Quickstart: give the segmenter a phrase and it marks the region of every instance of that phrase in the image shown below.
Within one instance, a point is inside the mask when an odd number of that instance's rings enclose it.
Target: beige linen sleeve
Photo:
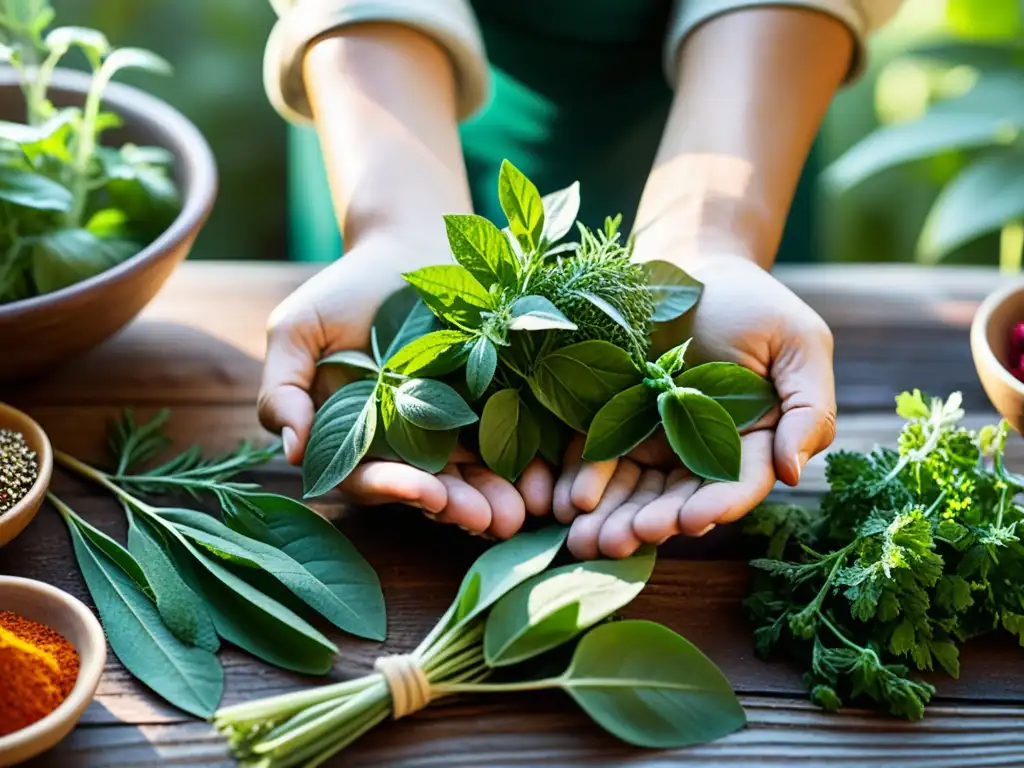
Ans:
[[[828,14],[845,24],[854,37],[854,56],[845,81],[848,85],[857,79],[865,69],[867,41],[871,34],[888,22],[896,13],[903,0],[676,0],[665,43],[663,63],[665,74],[670,84],[674,87],[676,82],[678,54],[685,38],[701,24],[717,16],[742,9],[762,7],[787,7],[814,10]]]
[[[269,0],[278,18],[269,36],[264,55],[264,86],[273,108],[289,122],[302,125],[312,124],[312,117],[303,80],[303,56],[309,44],[321,35],[352,24],[390,22],[410,27],[423,33],[444,49],[451,59],[456,80],[459,119],[464,120],[476,113],[488,99],[490,87],[485,49],[476,19],[467,0]]]

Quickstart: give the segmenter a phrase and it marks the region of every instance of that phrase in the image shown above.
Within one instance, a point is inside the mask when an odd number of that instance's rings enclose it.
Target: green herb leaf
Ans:
[[[154,598],[154,592],[144,571],[132,553],[118,542],[90,524],[85,519],[75,516],[74,522],[80,532],[86,536],[94,546],[100,550],[129,576],[147,597]]]
[[[449,244],[456,261],[470,272],[485,289],[495,284],[505,287],[515,287],[517,283],[519,262],[512,250],[508,239],[501,230],[486,218],[476,215],[451,214],[444,217]]]
[[[741,453],[741,442],[736,426],[728,412],[713,399],[694,390],[678,389],[661,393],[658,398],[658,407],[669,444],[690,471],[703,478],[722,481],[736,481],[739,477]]]
[[[418,291],[422,299],[435,315],[465,330],[472,331],[481,325],[481,312],[491,308],[493,301],[487,291],[467,269],[457,265],[428,266],[402,276]]]
[[[922,419],[928,419],[931,413],[931,409],[919,389],[914,389],[913,392],[903,392],[896,397],[896,412],[902,418],[907,420]]]
[[[619,310],[607,300],[598,295],[588,291],[575,291],[574,293],[590,303],[603,313],[628,333],[632,334],[634,332],[629,323]]]
[[[405,382],[394,391],[395,404],[399,414],[416,426],[429,430],[449,430],[475,423],[479,418],[453,388],[439,381],[427,379],[412,379]]]
[[[96,66],[101,58],[110,52],[110,45],[106,36],[98,30],[74,26],[64,26],[55,28],[46,35],[44,42],[51,52],[61,55],[73,46],[81,48]]]
[[[36,210],[65,212],[70,210],[72,205],[72,194],[67,188],[41,174],[9,165],[0,165],[0,200],[19,206]]]
[[[474,345],[467,361],[467,384],[471,398],[475,400],[480,398],[491,384],[497,368],[498,358],[496,347],[488,338],[481,336]]]
[[[588,430],[583,456],[586,461],[602,461],[617,458],[626,455],[654,433],[659,424],[658,392],[645,384],[638,384],[617,394],[599,410],[592,421]]]
[[[580,203],[580,186],[578,180],[566,188],[550,193],[542,198],[542,205],[544,213],[544,222],[542,236],[544,243],[551,244],[561,239],[571,230],[579,211]]]
[[[525,390],[520,393],[538,424],[541,438],[539,450],[541,456],[554,466],[559,467],[563,464],[565,455],[572,432],[570,428],[538,402],[531,391]]]
[[[568,319],[554,304],[544,297],[533,295],[527,295],[519,298],[512,304],[508,330],[515,331],[556,330],[577,330],[577,325]]]
[[[306,498],[322,495],[331,490],[347,477],[367,452],[373,440],[376,424],[375,381],[358,381],[342,387],[329,398],[315,416],[308,445],[303,460],[303,480]]]
[[[356,350],[343,350],[334,353],[318,361],[316,366],[331,365],[341,365],[370,372],[375,374],[379,372],[379,367],[375,361],[370,356],[363,352]]]
[[[745,713],[728,680],[712,662],[691,643],[662,625],[650,621],[628,620],[601,625],[588,632],[578,644],[569,667],[559,680],[560,685],[594,721],[616,737],[635,746],[651,748],[678,748],[713,741],[738,730],[746,724]]]
[[[658,358],[655,364],[665,372],[668,376],[673,376],[680,372],[685,366],[685,356],[692,339],[687,340],[667,351]]]
[[[33,279],[40,293],[49,293],[75,284],[106,271],[138,251],[138,247],[129,242],[102,240],[84,229],[59,229],[38,237],[33,248],[32,263]]]
[[[502,667],[525,661],[565,643],[630,603],[642,590],[651,576],[655,561],[655,548],[647,544],[632,557],[614,560],[602,560],[574,563],[541,573],[510,591],[494,605],[487,618],[484,639],[484,655],[486,663],[492,667]]]
[[[169,75],[173,72],[173,68],[167,60],[152,52],[139,48],[126,47],[114,50],[105,59],[98,75],[101,80],[109,80],[118,72],[125,69],[138,69],[157,74]]]
[[[382,413],[388,443],[401,460],[421,470],[435,474],[441,471],[446,465],[458,442],[459,428],[444,430],[428,430],[417,426],[397,412],[393,391],[389,388],[382,397]]]
[[[465,362],[470,352],[472,336],[466,332],[451,330],[438,330],[419,337],[402,347],[386,360],[385,367],[405,375],[438,376],[453,372]]]
[[[511,482],[515,482],[536,454],[540,444],[540,428],[530,410],[516,389],[504,389],[492,395],[485,404],[480,423],[480,454],[487,466],[500,476]]]
[[[680,317],[696,305],[702,293],[704,285],[670,262],[656,260],[644,263],[648,278],[648,286],[655,303],[655,311],[651,319],[657,323],[666,322]]]
[[[507,159],[502,162],[499,174],[498,193],[500,203],[509,223],[509,228],[520,244],[523,250],[529,252],[540,246],[545,217],[542,199],[535,185]]]
[[[380,345],[385,351],[382,359],[387,359],[415,339],[441,328],[440,321],[419,297],[417,292],[410,284],[391,294],[382,304],[375,315],[372,327]]]
[[[675,382],[678,387],[696,389],[714,400],[727,411],[739,430],[756,423],[778,402],[778,396],[771,381],[738,364],[722,362],[712,362],[693,367],[676,377]]]
[[[575,430],[585,433],[596,413],[616,394],[638,383],[641,377],[630,357],[626,351],[606,341],[589,340],[551,351],[538,362],[529,383],[534,394],[544,406]]]

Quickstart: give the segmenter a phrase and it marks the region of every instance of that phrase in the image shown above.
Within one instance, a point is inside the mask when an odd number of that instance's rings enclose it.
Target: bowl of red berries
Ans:
[[[971,329],[971,349],[976,368],[986,394],[996,409],[1018,433],[1024,434],[1024,280],[1012,281],[1008,279],[1007,284],[991,294],[982,302],[974,316]]]

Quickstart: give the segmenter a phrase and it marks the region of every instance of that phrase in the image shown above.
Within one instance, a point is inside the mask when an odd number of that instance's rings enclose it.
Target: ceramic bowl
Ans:
[[[53,463],[52,447],[46,434],[40,426],[26,414],[0,401],[0,429],[11,429],[23,434],[28,445],[37,455],[38,467],[38,477],[29,492],[9,511],[0,515],[0,548],[6,545],[23,531],[36,515],[44,499],[51,480]]]
[[[1009,343],[1011,330],[1015,325],[1024,321],[1024,280],[1007,280],[1007,284],[987,297],[979,307],[973,319],[970,338],[974,362],[984,390],[995,408],[1019,434],[1024,434],[1024,384],[1009,373]]]
[[[63,635],[77,649],[80,660],[80,671],[75,685],[68,697],[50,714],[26,728],[0,738],[0,768],[16,765],[50,749],[70,733],[95,695],[107,657],[106,639],[100,622],[83,603],[65,592],[45,583],[17,577],[0,576],[0,610],[10,610],[24,617],[47,625]]]

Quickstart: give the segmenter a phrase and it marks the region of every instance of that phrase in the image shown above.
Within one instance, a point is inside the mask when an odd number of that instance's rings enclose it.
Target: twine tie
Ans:
[[[417,658],[410,654],[398,654],[379,657],[374,664],[374,668],[382,674],[388,686],[392,701],[393,718],[397,720],[421,710],[430,704],[432,696],[430,683]]]

